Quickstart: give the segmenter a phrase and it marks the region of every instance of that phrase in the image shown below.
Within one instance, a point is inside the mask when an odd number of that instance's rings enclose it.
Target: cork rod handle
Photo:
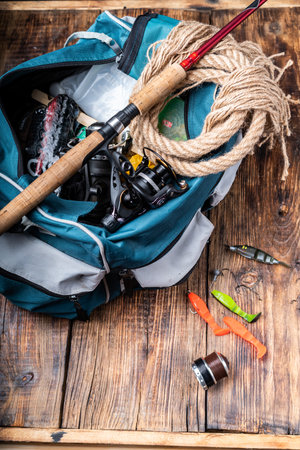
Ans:
[[[11,228],[15,224],[25,215],[38,205],[45,197],[54,191],[58,187],[64,183],[80,169],[86,156],[103,141],[103,137],[96,131],[95,131],[69,151],[46,171],[32,182],[31,184],[0,211],[0,235]]]
[[[175,63],[174,64],[167,66],[160,74],[156,76],[151,80],[137,93],[131,96],[129,101],[137,107],[141,114],[145,113],[162,99],[166,99],[172,92],[178,88],[179,83],[183,81],[186,77],[187,73],[179,64]]]
[[[65,182],[79,170],[85,157],[103,141],[103,138],[99,132],[94,132],[68,152],[40,176],[36,179],[23,191],[14,199],[0,211],[0,235],[11,228],[15,224],[25,215],[38,205],[48,195]],[[164,69],[162,73],[153,78],[142,90],[131,97],[130,103],[134,104],[142,115],[163,98],[167,98],[178,86],[181,81],[186,77],[186,71],[178,64],[172,64]]]

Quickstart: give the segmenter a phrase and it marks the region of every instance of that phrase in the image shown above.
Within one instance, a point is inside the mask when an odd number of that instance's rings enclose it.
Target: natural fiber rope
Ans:
[[[141,154],[144,147],[149,147],[156,151],[169,162],[178,174],[192,177],[206,175],[222,171],[233,165],[254,150],[255,145],[269,140],[272,146],[275,138],[279,138],[281,142],[284,164],[282,179],[287,178],[289,165],[284,136],[290,135],[289,122],[290,116],[289,99],[280,88],[278,83],[285,69],[291,65],[291,61],[282,69],[277,67],[272,61],[276,54],[269,58],[265,56],[259,46],[251,42],[237,43],[230,34],[198,62],[194,69],[190,70],[175,96],[205,82],[215,82],[220,88],[209,113],[206,118],[202,132],[197,138],[179,142],[171,140],[158,132],[158,115],[166,103],[165,98],[147,113],[136,118],[131,124],[130,128],[133,139],[135,150]],[[148,63],[134,89],[134,93],[139,91],[149,80],[159,73],[168,65],[182,60],[198,48],[217,31],[215,27],[192,21],[179,23],[170,33],[166,39],[155,43],[148,50]],[[221,156],[202,161],[201,157],[217,149],[241,129],[245,130],[243,138],[231,151]],[[148,157],[154,157],[149,151]]]

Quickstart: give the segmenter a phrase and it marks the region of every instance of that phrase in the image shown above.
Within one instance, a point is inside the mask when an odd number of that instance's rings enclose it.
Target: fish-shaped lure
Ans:
[[[262,313],[254,314],[249,314],[243,311],[235,302],[230,296],[219,291],[215,290],[214,289],[211,293],[216,299],[231,311],[248,321],[249,323],[257,321],[261,314]]]
[[[280,261],[276,259],[267,253],[259,249],[246,245],[238,245],[236,246],[226,246],[229,250],[247,258],[253,260],[267,264],[272,265],[280,265],[284,266],[288,268],[292,267],[288,264],[282,261]]]
[[[257,352],[257,358],[262,358],[265,354],[267,352],[267,348],[254,336],[253,336],[247,328],[235,319],[231,317],[224,317],[223,320],[225,324],[229,327],[230,331],[231,331],[253,345],[256,348]]]
[[[197,313],[203,318],[213,331],[216,336],[222,336],[230,333],[230,332],[229,328],[225,329],[219,326],[215,321],[208,309],[206,304],[203,299],[201,299],[198,295],[194,294],[196,293],[188,292],[188,297],[194,308]]]

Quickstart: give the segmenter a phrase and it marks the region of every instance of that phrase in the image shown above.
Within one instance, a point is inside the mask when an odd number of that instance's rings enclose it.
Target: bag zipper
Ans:
[[[125,270],[119,272],[119,276],[121,277],[123,287],[122,292],[126,295],[132,297],[133,294],[136,289],[161,289],[160,287],[142,288],[138,281],[136,280],[135,276],[132,271],[132,270],[136,270],[134,269],[123,269]],[[185,276],[172,286],[177,286],[185,282],[189,277],[195,268],[197,264],[197,262],[188,272]]]
[[[0,90],[4,79],[10,76],[11,73],[15,74],[17,72],[27,72],[52,68],[80,66],[83,67],[110,63],[115,61],[117,57],[112,57],[104,60],[86,61],[88,62],[80,61],[63,62],[54,64],[46,64],[27,68],[17,69],[4,75],[3,76],[0,81]],[[95,241],[99,248],[105,270],[108,274],[110,272],[110,268],[106,259],[104,247],[99,238],[86,227],[83,224],[68,220],[55,218],[47,213],[41,208],[37,207],[37,211],[45,217],[55,222],[69,224],[79,228],[91,237]],[[19,155],[18,162],[18,175],[19,177],[23,175],[22,153],[19,141],[13,128],[7,116],[2,102],[0,97],[0,110],[4,116],[9,127]],[[4,179],[11,184],[21,192],[23,189],[15,182],[5,175],[0,173],[0,177]]]
[[[86,311],[83,309],[79,301],[79,296],[77,295],[73,295],[69,297],[69,300],[73,303],[76,310],[77,315],[77,319],[81,321],[87,321],[89,318]]]
[[[60,299],[65,299],[71,301],[74,305],[77,315],[78,320],[87,320],[88,318],[86,311],[82,307],[79,301],[79,297],[83,295],[90,293],[88,292],[82,292],[70,295],[64,295],[60,294],[50,291],[39,285],[22,277],[12,273],[5,270],[0,267],[0,274],[7,278],[27,285],[47,295],[52,297],[56,297]]]
[[[19,69],[14,70],[3,75],[0,81],[0,90],[4,79],[5,80],[12,74],[19,72],[23,72],[27,73],[31,71],[42,70],[53,68],[67,67],[80,66],[84,67],[87,66],[100,65],[105,64],[116,61],[116,56],[104,60],[88,61],[79,61],[65,62],[50,64],[46,64],[38,66]],[[18,178],[24,174],[23,167],[23,156],[19,140],[12,126],[10,121],[7,116],[3,103],[0,96],[0,109],[8,125],[10,130],[18,152]],[[123,54],[122,54],[117,56],[119,57]]]
[[[68,66],[72,67],[73,65],[77,66],[88,66],[104,64],[120,60],[123,55],[123,50],[120,54],[115,57],[108,58],[103,60],[87,61],[66,61],[59,63],[54,63],[39,65],[33,67],[18,69],[10,71],[2,76],[0,80],[0,88],[1,90],[1,85],[4,79],[6,79],[11,73],[15,74],[16,72],[23,71],[27,72],[31,70],[53,68]],[[18,176],[23,175],[22,171],[23,167],[22,160],[23,159],[19,141],[13,128],[7,116],[5,111],[0,96],[0,110],[7,122],[11,132],[17,148],[19,156],[18,167]],[[109,11],[105,11],[105,14],[113,21],[131,33],[132,28],[121,20],[115,16],[110,13]]]
[[[144,35],[146,27],[149,21],[153,18],[157,17],[158,14],[154,13],[146,13],[146,14],[139,16],[135,21],[132,28],[130,33],[125,43],[123,48],[123,52],[122,56],[118,58],[119,64],[118,69],[123,71],[125,74],[129,74],[132,68],[138,54]]]
[[[37,206],[36,209],[40,214],[49,219],[55,222],[72,225],[80,229],[84,232],[91,237],[98,246],[99,250],[102,260],[105,271],[106,269],[106,273],[110,273],[110,268],[106,258],[105,251],[103,244],[99,238],[90,230],[85,226],[83,224],[79,223],[66,219],[62,219],[54,217],[44,211],[41,207]],[[15,182],[5,175],[0,172],[0,177],[9,183],[22,193],[24,189]]]
[[[132,29],[133,28],[128,25],[127,25],[121,20],[117,17],[112,14],[108,11],[105,11],[105,14],[112,20],[128,31],[131,32]]]
[[[161,253],[152,260],[146,264],[134,268],[128,269],[124,268],[120,269],[120,268],[113,269],[114,272],[118,272],[118,275],[122,277],[129,278],[133,278],[134,276],[132,272],[133,270],[137,270],[148,266],[154,263],[168,253],[171,248],[176,244],[181,237],[184,232],[186,228],[185,226],[184,228],[168,245]]]
[[[135,289],[141,288],[140,284],[139,284],[134,275],[133,270],[137,270],[148,266],[154,263],[166,254],[173,247],[183,234],[184,228],[169,245],[155,258],[150,262],[144,265],[135,268],[127,269],[115,269],[114,271],[118,273],[118,274],[121,279],[121,290],[125,295],[132,296]]]
[[[11,280],[20,282],[24,284],[26,284],[46,294],[47,295],[56,297],[64,299],[68,299],[81,296],[93,291],[80,292],[75,294],[69,295],[65,295],[54,292],[47,289],[40,285],[20,276],[7,271],[4,269],[0,267],[0,274],[1,274],[7,278],[11,279]]]

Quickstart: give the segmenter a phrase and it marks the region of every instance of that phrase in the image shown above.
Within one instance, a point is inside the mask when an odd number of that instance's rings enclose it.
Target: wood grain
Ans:
[[[134,295],[132,299],[120,298],[113,303],[96,311],[88,324],[76,324],[73,329],[72,343],[63,414],[63,428],[117,429],[175,431],[203,431],[205,422],[205,397],[191,371],[191,363],[195,355],[206,351],[202,344],[198,321],[190,314],[185,294],[186,286],[181,286],[171,290],[149,291]],[[86,372],[86,366],[93,369]]]
[[[214,434],[195,435],[191,433],[178,435],[153,433],[146,440],[144,431],[132,431],[127,441],[120,430],[108,435],[98,429],[182,431],[196,432],[204,429],[293,434],[299,432],[299,291],[295,291],[299,283],[299,249],[299,196],[299,109],[293,106],[293,133],[288,149],[292,165],[286,186],[280,184],[282,161],[279,148],[268,152],[264,146],[258,153],[244,161],[234,186],[228,197],[210,215],[216,227],[208,255],[204,254],[188,282],[179,287],[165,290],[140,292],[132,298],[121,298],[95,311],[89,323],[75,323],[68,340],[69,322],[23,312],[4,300],[0,301],[3,326],[0,371],[3,375],[3,406],[1,438],[7,441],[52,442],[51,433],[59,432],[67,442],[109,443],[118,446],[125,444],[157,445],[198,446],[223,449],[226,444],[243,448],[300,448],[298,436],[286,436]],[[2,11],[0,18],[1,71],[5,71],[19,63],[62,46],[67,36],[76,30],[89,28],[100,11],[16,11]],[[234,336],[214,338],[199,317],[191,314],[185,296],[186,287],[205,297],[212,278],[211,271],[222,268],[225,275],[217,279],[214,287],[234,296],[241,306],[250,312],[262,310],[263,316],[256,324],[247,326],[268,346],[268,353],[262,361],[256,361],[254,349]],[[296,63],[281,80],[285,91],[295,95],[299,89],[299,9],[261,10],[259,16],[250,18],[235,34],[241,41],[246,38],[259,41],[267,53],[287,52],[282,64],[291,56]],[[192,373],[190,365],[193,360],[214,350],[221,351],[231,360],[231,376],[208,392],[207,398]],[[280,267],[269,267],[249,262],[224,251],[223,243],[252,243],[293,264],[293,271]],[[180,19],[192,19],[221,26],[234,16],[234,12],[227,13],[157,9],[161,13]],[[218,322],[228,312],[210,297],[209,305]],[[57,427],[51,431],[32,429],[11,429],[8,427]],[[125,14],[136,15],[143,13],[143,9],[129,10]],[[117,10],[116,15],[122,16],[125,10]],[[210,3],[212,9],[217,3]]]
[[[98,446],[100,445],[92,445],[86,444],[85,447],[89,450],[99,450],[99,448],[103,449],[112,450],[118,450],[123,448],[127,450],[140,450],[138,449],[147,450],[174,450],[178,449],[187,448],[180,446],[171,446],[173,447],[157,445],[157,446],[148,445],[144,446],[139,445],[127,446],[128,445],[123,446],[122,444],[114,445],[113,446],[109,444]],[[28,450],[28,444],[2,443],[1,446],[1,450]],[[53,448],[53,444],[30,444],[30,450],[50,450]],[[64,445],[62,450],[82,450],[82,444],[72,444],[70,445]],[[208,447],[201,447],[201,450],[218,450],[216,447],[208,449]],[[238,450],[237,448],[230,450]]]
[[[13,67],[27,60],[55,50],[62,47],[67,37],[75,31],[89,28],[95,20],[99,13],[98,11],[68,11],[68,14],[64,11],[44,11],[34,12],[30,11],[21,13],[17,11],[2,11],[0,15],[0,68],[1,74],[7,71]]]
[[[89,28],[93,23],[101,12],[98,10],[74,10],[64,11],[55,10],[51,11],[2,11],[0,15],[0,74],[5,72],[27,60],[57,49],[63,47],[66,40],[74,31],[84,30]],[[209,23],[209,13],[198,11],[170,10],[164,8],[160,8],[155,11],[160,14],[170,15],[179,20],[197,20]],[[127,9],[125,14],[137,16],[147,11],[140,8],[135,9]],[[124,14],[124,10],[118,10],[113,13],[121,18]],[[4,2],[0,2],[0,10],[3,3]]]
[[[205,397],[192,372],[190,366],[192,359],[200,354],[198,328],[191,334],[188,327],[184,327],[186,344],[180,356],[184,371],[180,367],[169,380],[167,376],[179,356],[172,354],[163,362],[160,350],[164,356],[169,354],[170,346],[167,341],[174,343],[173,334],[178,336],[175,340],[178,350],[181,337],[180,330],[182,325],[177,318],[176,309],[179,295],[177,290],[170,298],[172,305],[165,300],[167,293],[158,295],[159,303],[153,303],[153,294],[145,293],[135,297],[134,302],[138,302],[143,313],[146,304],[151,303],[150,322],[155,318],[155,330],[151,337],[150,349],[145,350],[145,344],[141,339],[144,335],[144,329],[140,329],[139,324],[140,313],[136,303],[130,304],[127,299],[120,299],[103,311],[102,320],[97,317],[94,322],[87,325],[77,324],[73,328],[72,346],[64,406],[63,426],[116,428],[133,429],[146,429],[179,430],[203,431],[205,426]],[[52,49],[53,41],[42,41],[42,35],[37,23],[45,28],[46,36],[58,36],[57,47],[62,45],[72,26],[72,17],[77,24],[78,14],[73,13],[67,18],[60,12],[53,12],[50,16],[44,12],[35,14],[33,19],[32,13],[23,15],[12,12],[13,22],[8,15],[2,20],[10,22],[11,43],[14,32],[30,22],[34,22],[37,29],[33,34],[33,42],[25,59],[35,55],[29,53],[37,50],[42,53]],[[208,21],[208,14],[199,12],[187,13],[177,10],[174,14],[177,19],[190,18]],[[187,324],[191,321],[195,325],[195,318],[188,312],[186,298],[180,294],[181,303],[178,307]],[[103,358],[94,360],[98,353],[94,352],[85,354],[87,348],[95,349],[94,336],[100,333],[99,347],[103,353]],[[170,409],[169,392],[175,397],[178,387],[183,393],[179,400],[180,408],[179,416],[176,404]],[[79,28],[87,28],[95,18],[83,12],[83,25],[74,24]],[[163,327],[171,306],[173,311],[170,330],[166,332]],[[112,376],[120,356],[120,373],[126,369],[120,381],[117,377],[118,371]],[[120,349],[111,346],[111,336],[116,333],[114,340],[120,345]],[[3,65],[8,69],[13,60],[9,56]],[[60,34],[60,23],[66,24],[65,35]],[[151,361],[157,358],[158,363],[147,362],[148,352],[151,356]],[[156,416],[151,415],[151,406],[154,410],[157,403]],[[110,356],[112,365],[107,366],[107,360]],[[113,397],[109,395],[113,389],[117,389]],[[156,340],[161,339],[161,345],[157,347]],[[145,12],[136,9],[135,15]],[[149,388],[153,401],[149,402]],[[148,317],[145,330],[148,334]],[[205,348],[201,347],[201,353],[205,354]],[[165,389],[166,395],[159,399]],[[20,40],[16,48],[21,49]],[[186,379],[182,379],[182,373],[186,374]],[[87,371],[88,366],[96,369]],[[105,407],[99,410],[99,403]],[[132,347],[134,341],[138,347]],[[162,14],[168,12],[161,9]],[[165,378],[159,379],[163,373]],[[103,371],[103,376],[97,377]],[[127,339],[125,331],[129,334]],[[78,342],[83,342],[81,347]]]
[[[0,426],[29,427],[60,427],[61,404],[62,400],[68,337],[70,323],[66,320],[59,320],[28,312],[15,307],[0,295],[0,322],[1,326],[0,343],[1,352],[0,369]]]
[[[191,314],[186,296],[187,288],[185,284],[168,290],[159,290],[156,296],[156,300],[151,306],[152,317],[148,331],[148,342],[150,350],[147,359],[141,387],[141,396],[137,429],[141,430],[188,431],[205,431],[205,394],[198,383],[191,368],[192,362],[197,355],[206,351],[205,332],[205,326],[201,330],[198,318]],[[205,265],[201,266],[205,271]]]
[[[32,11],[39,10],[72,10],[76,9],[80,10],[109,9],[109,10],[135,8],[154,9],[161,8],[161,0],[128,0],[124,1],[116,0],[76,0],[72,1],[68,0],[59,1],[55,0],[41,1],[28,1],[4,1],[0,2],[0,10],[28,10]],[[172,0],[172,8],[185,9],[205,10],[224,9],[243,9],[251,2],[242,0],[218,0],[214,1],[210,0]],[[271,8],[290,7],[300,6],[299,0],[286,0],[283,2],[279,0],[271,0],[266,6]]]
[[[191,362],[206,351],[205,335],[206,329],[190,312],[186,297],[186,285],[168,290],[146,291],[134,295],[133,299],[121,298],[94,313],[89,324],[76,324],[73,329],[72,343],[62,422],[64,428],[83,428],[102,429],[180,431],[205,431],[205,395],[197,382],[191,369]],[[183,16],[208,22],[208,15],[197,12],[185,14],[181,11],[172,11],[170,15],[181,20]],[[205,289],[206,279],[195,274],[197,289]],[[201,272],[206,274],[206,260],[204,255],[201,261]],[[86,374],[86,366],[93,367],[93,371]],[[134,14],[140,14],[146,11],[138,10]],[[84,356],[88,350],[89,356]]]
[[[119,448],[129,448],[133,450],[134,448],[153,449],[161,446],[163,448],[199,448],[203,450],[209,449],[214,450],[222,449],[233,450],[237,448],[241,449],[256,450],[266,449],[271,450],[275,449],[294,450],[299,450],[300,436],[266,435],[222,433],[179,433],[153,432],[109,430],[103,430],[41,429],[0,428],[0,438],[4,441],[16,442],[33,443],[39,442],[44,443],[57,443],[62,444],[62,449],[67,444],[80,444],[89,448],[89,444],[105,445],[119,446]]]
[[[225,275],[219,277],[213,287],[234,297],[239,305],[249,313],[263,312],[262,317],[254,324],[247,324],[247,328],[267,346],[268,352],[261,362],[257,360],[255,349],[232,334],[219,341],[210,333],[208,337],[208,351],[213,350],[219,342],[218,350],[230,357],[231,375],[229,382],[208,391],[207,429],[233,430],[272,433],[298,434],[300,430],[300,390],[299,379],[300,361],[299,244],[299,130],[299,107],[293,106],[291,126],[293,134],[288,140],[288,152],[291,164],[289,176],[285,185],[280,182],[283,161],[279,144],[269,150],[264,146],[243,162],[232,190],[221,205],[210,213],[212,222],[216,224],[209,251],[209,270],[221,269]],[[261,11],[233,34],[240,40],[249,39],[259,43],[267,55],[286,51],[286,56],[277,60],[282,67],[289,58],[294,59],[294,66],[287,71],[282,80],[281,85],[285,92],[294,95],[299,93],[300,84],[298,60],[299,50],[299,9],[274,11],[270,9]],[[223,244],[248,244],[262,249],[293,266],[292,270],[279,266],[268,266],[250,261],[226,251]],[[220,320],[225,315],[233,315],[210,296],[209,305],[211,310]],[[212,16],[212,22],[221,27],[231,18],[233,14],[215,12]]]

